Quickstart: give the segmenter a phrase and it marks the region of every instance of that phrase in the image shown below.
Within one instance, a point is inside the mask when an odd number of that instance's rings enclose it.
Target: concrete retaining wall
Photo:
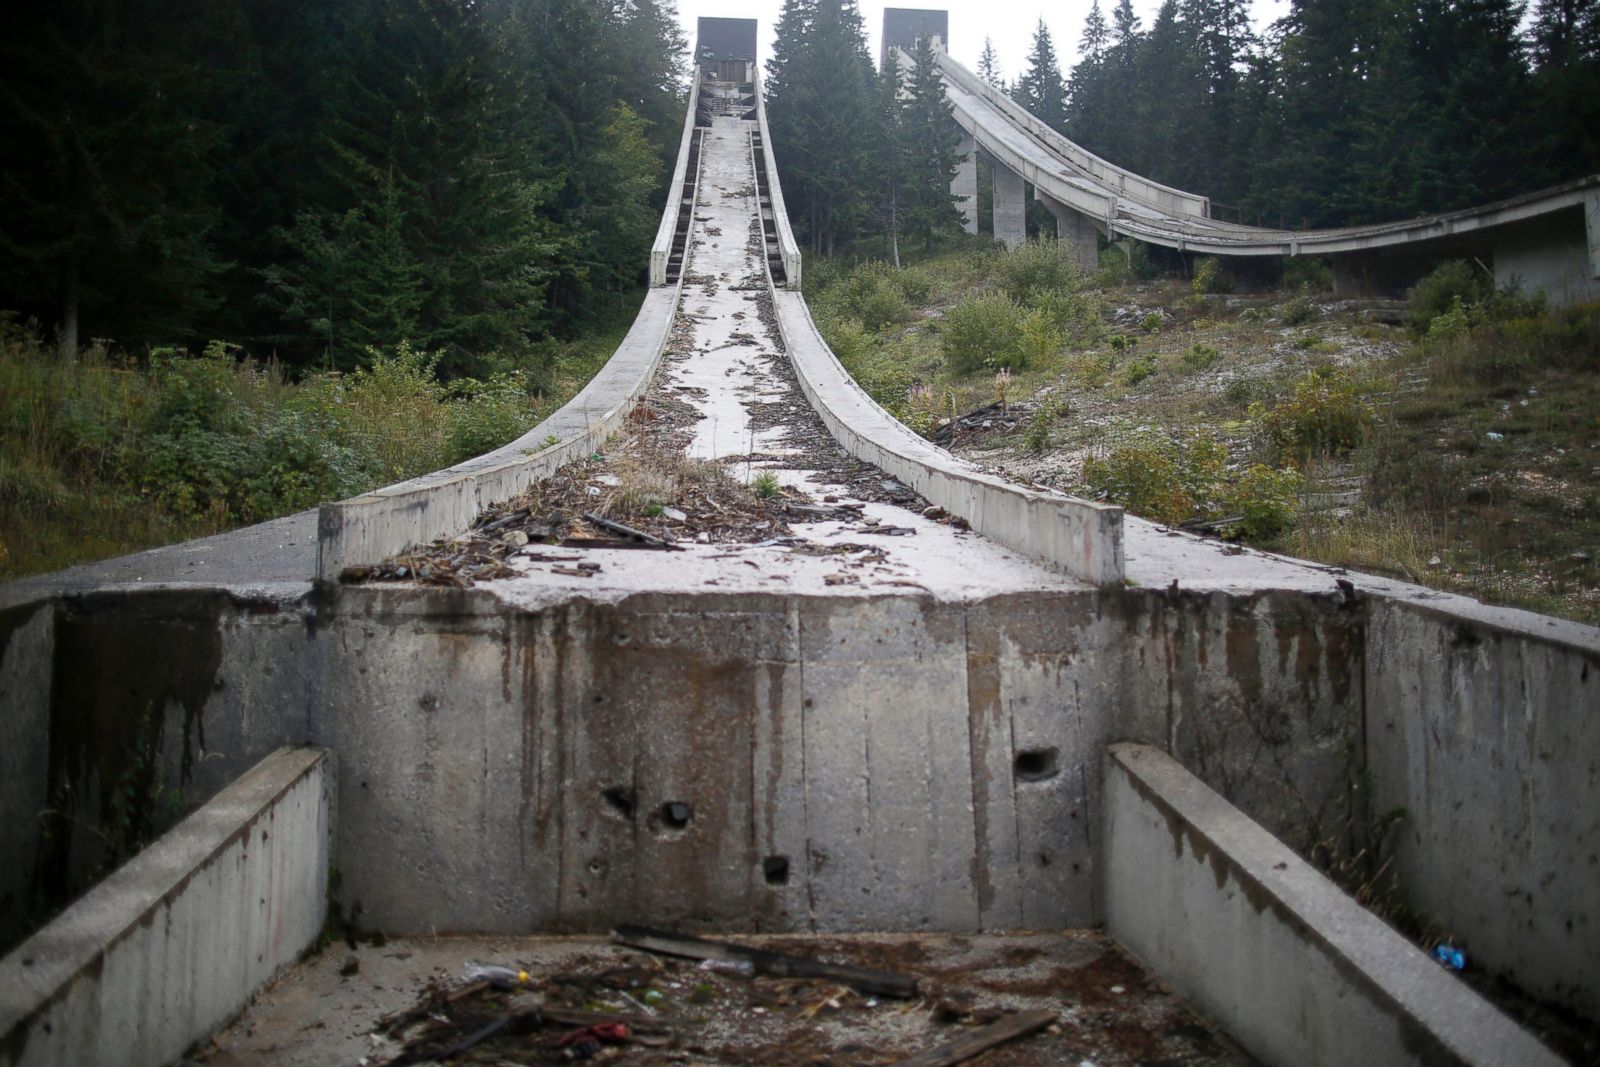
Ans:
[[[1412,605],[1378,602],[1370,608],[1367,636],[1365,749],[1374,815],[1404,809],[1394,841],[1399,886],[1418,915],[1464,948],[1474,965],[1504,975],[1523,988],[1600,1022],[1600,641],[1592,629],[1516,612],[1528,626],[1494,625]]]
[[[1105,795],[1105,909],[1107,929],[1256,1056],[1268,1063],[1299,1066],[1369,1063],[1558,1065],[1562,1061],[1171,759],[1146,745],[1114,745],[1109,753]]]
[[[1496,285],[1505,288],[1515,287],[1527,292],[1543,292],[1553,307],[1564,307],[1600,299],[1600,191],[1590,193],[1585,203],[1567,210],[1492,231],[1493,247],[1492,258]]]
[[[278,746],[306,741],[311,707],[320,694],[317,658],[325,652],[303,602],[233,596],[219,591],[169,588],[50,599],[8,611],[0,638],[0,788],[0,945],[7,945],[85,889],[135,840],[151,838],[206,801]]]
[[[160,1066],[176,1059],[242,1009],[256,990],[315,941],[323,926],[330,855],[331,799],[327,755],[316,751],[284,749],[269,757],[0,961],[0,1062],[8,1067],[102,1063]]]
[[[967,520],[975,530],[1004,545],[1099,586],[1117,583],[1123,579],[1122,509],[1073,498],[1031,491],[982,472],[917,436],[871,399],[841,366],[817,330],[803,298],[797,293],[777,292],[774,297],[779,328],[802,389],[834,437],[851,455],[877,466],[922,494],[926,499]]]
[[[329,706],[316,735],[340,754],[340,851],[345,905],[385,932],[602,930],[626,920],[718,930],[1036,929],[1096,923],[1101,754],[1107,741],[1124,736],[1206,753],[1208,775],[1237,784],[1251,806],[1290,832],[1315,837],[1296,798],[1315,795],[1317,813],[1336,822],[1356,723],[1357,689],[1345,701],[1315,675],[1347,673],[1349,613],[1302,597],[1170,598],[1162,594],[1038,593],[951,604],[930,598],[668,593],[631,596],[617,603],[566,602],[534,613],[511,613],[488,592],[344,588],[328,626],[343,655],[329,666]],[[1204,723],[1193,710],[1208,699],[1237,717]],[[669,804],[688,805],[688,822],[674,826]],[[1271,728],[1257,734],[1245,725],[1271,711]]]

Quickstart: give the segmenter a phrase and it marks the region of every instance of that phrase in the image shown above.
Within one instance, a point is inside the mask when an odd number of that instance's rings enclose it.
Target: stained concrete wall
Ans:
[[[86,889],[123,850],[160,832],[209,799],[273,749],[306,740],[309,708],[321,686],[317,660],[326,647],[314,642],[315,620],[304,601],[234,596],[215,590],[160,589],[40,601],[8,612],[9,632],[0,656],[0,826],[0,893],[5,897],[0,946]]]
[[[0,1061],[9,1067],[94,1064],[159,1065],[170,1063],[244,1007],[256,990],[315,941],[323,925],[330,854],[331,800],[325,753],[285,749],[261,763],[0,961]]]
[[[1452,936],[1477,967],[1505,975],[1530,992],[1600,1021],[1600,648],[1537,638],[1522,630],[1467,622],[1452,614],[1377,602],[1371,609],[1367,645],[1365,749],[1375,815],[1404,808],[1394,842],[1399,886],[1420,918]]]
[[[1585,204],[1492,231],[1492,259],[1496,285],[1503,287],[1516,287],[1525,292],[1543,292],[1552,306],[1563,307],[1600,299],[1600,192],[1591,192]]]
[[[1299,598],[1172,598],[1162,594],[1034,594],[955,604],[919,597],[640,594],[615,604],[569,602],[533,614],[508,613],[489,593],[346,589],[330,622],[339,648],[317,734],[342,755],[340,857],[345,905],[386,932],[600,930],[627,919],[723,930],[1043,928],[1094,923],[1100,915],[1097,874],[1101,750],[1125,735],[1206,754],[1208,775],[1231,783],[1274,825],[1313,835],[1297,796],[1325,791],[1312,815],[1326,818],[1340,800],[1356,718],[1318,675],[1348,673],[1348,612]],[[1231,710],[1225,726],[1197,721],[1202,701]],[[1246,731],[1248,721],[1270,712],[1281,726]]]
[[[1116,745],[1109,752],[1105,794],[1105,909],[1107,929],[1263,1062],[1298,1067],[1360,1063],[1405,1064],[1557,1065],[1562,1061],[1168,756],[1148,746]]]

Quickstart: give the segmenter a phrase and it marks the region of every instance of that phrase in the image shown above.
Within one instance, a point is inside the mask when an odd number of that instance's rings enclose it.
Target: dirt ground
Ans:
[[[568,1062],[590,1026],[624,1020],[628,1037],[604,1029],[594,1059],[632,1064],[811,1065],[815,1067],[890,1064],[956,1039],[1017,1012],[1045,1008],[1057,1017],[1046,1029],[988,1050],[971,1062],[989,1065],[1241,1065],[1255,1062],[1101,932],[1070,930],[1060,934],[788,936],[736,939],[771,950],[913,976],[919,988],[911,1000],[859,993],[836,981],[744,976],[591,938],[495,938],[398,940],[355,948],[338,943],[287,972],[195,1057],[209,1066],[427,1063],[507,1015],[521,1019],[451,1058],[456,1063],[521,1064]],[[475,989],[464,976],[469,961],[499,964],[527,974],[502,990]]]

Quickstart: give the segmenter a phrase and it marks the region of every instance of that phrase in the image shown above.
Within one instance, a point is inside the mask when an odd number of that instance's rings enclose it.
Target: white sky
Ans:
[[[958,62],[975,71],[986,34],[992,39],[999,58],[1002,75],[1007,81],[1015,79],[1024,67],[1038,20],[1044,18],[1066,75],[1077,58],[1078,43],[1092,0],[948,0],[944,3],[904,1],[887,4],[864,0],[860,4],[866,24],[871,54],[876,62],[884,7],[944,9],[949,12],[950,52]],[[773,30],[782,5],[781,0],[678,0],[680,18],[692,49],[699,17],[756,18],[759,22],[761,63],[769,57]],[[1252,0],[1252,17],[1259,30],[1288,12],[1289,0]],[[1160,5],[1160,0],[1133,0],[1134,8],[1147,31]],[[1101,8],[1108,21],[1116,0],[1101,0]]]

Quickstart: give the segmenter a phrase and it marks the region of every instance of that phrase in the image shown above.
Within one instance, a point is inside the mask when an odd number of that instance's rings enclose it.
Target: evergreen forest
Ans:
[[[106,338],[123,351],[224,339],[291,367],[350,370],[403,342],[436,356],[444,378],[526,366],[529,347],[544,338],[571,336],[616,313],[623,293],[640,285],[682,121],[685,39],[669,0],[27,0],[11,12],[0,58],[0,306],[75,351],[80,339]]]
[[[1294,0],[1287,15],[1260,34],[1251,25],[1245,0],[1165,0],[1147,28],[1127,0],[1105,11],[1096,0],[1078,41],[1079,62],[1069,68],[1042,20],[1013,83],[998,76],[1003,60],[986,41],[977,72],[1046,122],[1096,154],[1147,177],[1211,197],[1218,216],[1255,224],[1304,228],[1384,221],[1489,202],[1600,171],[1600,2],[1591,0],[1354,0]],[[955,166],[954,145],[928,134],[933,121],[914,76],[890,71],[903,84],[899,109],[872,105],[886,91],[873,73],[856,0],[785,0],[768,74],[769,114],[791,214],[800,237],[824,252],[844,241],[908,231],[903,189],[938,187],[932,168]],[[929,201],[912,230],[954,226],[949,214]]]

